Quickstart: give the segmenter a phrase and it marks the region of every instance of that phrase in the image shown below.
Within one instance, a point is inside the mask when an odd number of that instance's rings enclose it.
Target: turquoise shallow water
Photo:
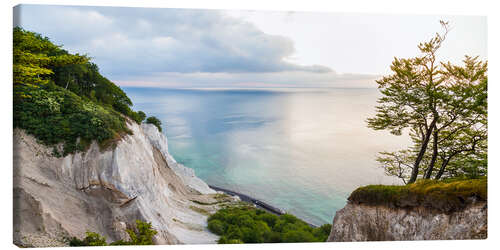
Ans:
[[[169,141],[169,150],[177,161],[195,170],[195,174],[210,184],[244,193],[287,211],[313,224],[331,223],[335,212],[344,206],[350,192],[361,185],[399,183],[396,179],[384,175],[375,162],[376,153],[385,150],[396,150],[406,146],[408,138],[394,136],[382,131],[376,131],[366,128],[365,120],[373,114],[378,93],[376,89],[329,89],[325,90],[299,89],[264,90],[191,90],[123,87],[133,102],[135,110],[141,110],[162,119],[164,131]]]

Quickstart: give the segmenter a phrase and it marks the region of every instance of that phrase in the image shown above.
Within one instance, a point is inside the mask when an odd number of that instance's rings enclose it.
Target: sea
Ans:
[[[375,131],[367,127],[366,119],[375,115],[375,106],[380,95],[377,89],[345,89],[337,88],[319,89],[301,88],[253,89],[181,89],[122,87],[134,104],[133,109],[143,111],[148,115],[153,115],[161,119],[163,131],[168,139],[169,151],[178,162],[195,170],[196,175],[209,184],[248,195],[286,211],[314,225],[332,223],[335,212],[345,206],[350,193],[358,187],[371,184],[403,184],[399,179],[385,175],[383,168],[376,162],[377,152],[401,150],[410,144],[409,137],[392,135],[386,131]]]

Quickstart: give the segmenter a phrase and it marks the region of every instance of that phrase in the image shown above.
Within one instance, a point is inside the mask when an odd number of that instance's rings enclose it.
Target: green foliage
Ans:
[[[136,220],[136,230],[127,229],[127,233],[129,234],[131,240],[129,241],[130,245],[152,245],[153,243],[153,239],[152,241],[153,236],[157,234],[157,231],[153,229],[151,223],[144,222],[139,220]]]
[[[72,55],[63,50],[58,46],[51,43],[49,39],[33,32],[25,31],[17,26],[13,31],[13,77],[14,84],[35,85],[43,85],[49,83],[49,76],[54,74],[52,69],[55,67],[62,67],[66,65],[79,64],[86,63],[89,59],[88,57],[79,55],[79,54]]]
[[[222,209],[208,218],[208,227],[211,232],[221,236],[218,242],[220,244],[257,243],[303,242],[325,242],[330,232],[331,224],[326,224],[318,228],[313,228],[303,221],[290,214],[278,216],[259,209],[248,206],[242,207],[234,207]]]
[[[138,123],[142,122],[146,116],[143,111],[135,112],[130,108],[132,102],[120,88],[100,74],[97,64],[89,62],[89,57],[76,54],[71,54],[54,44],[47,38],[35,33],[17,27],[13,29],[14,89],[14,127],[20,128],[33,135],[41,142],[50,146],[54,146],[53,155],[62,156],[72,153],[85,150],[93,140],[98,141],[102,149],[114,145],[123,135],[131,133],[126,124],[126,116]],[[63,144],[62,149],[55,147],[59,142]]]
[[[474,176],[486,175],[487,157],[487,62],[482,62],[476,57],[466,56],[462,66],[437,61],[437,51],[442,45],[448,32],[448,23],[441,21],[445,31],[442,35],[438,33],[429,41],[418,45],[421,55],[408,59],[395,58],[391,66],[392,74],[376,81],[382,96],[378,101],[375,117],[367,119],[368,127],[378,130],[387,130],[396,135],[400,135],[407,129],[414,144],[409,148],[394,152],[382,152],[378,160],[388,175],[398,176],[406,183],[413,183],[419,178],[428,179],[433,178],[438,179],[463,175]]]
[[[162,124],[160,120],[156,117],[155,116],[151,116],[146,119],[146,123],[155,125],[158,129],[161,133],[162,131],[161,124]]]
[[[483,177],[476,179],[459,179],[431,180],[420,180],[415,183],[404,185],[372,185],[361,187],[352,192],[348,200],[357,203],[373,205],[385,205],[393,207],[402,207],[423,206],[433,208],[445,212],[449,212],[461,209],[475,200],[483,201],[487,201],[487,177]]]
[[[138,123],[142,123],[142,120],[143,122],[146,118],[146,114],[142,111],[137,111],[137,119]]]
[[[225,229],[224,230],[224,225],[220,220],[214,219],[215,220],[210,220],[208,223],[208,227],[210,231],[218,235],[222,235],[224,233]]]
[[[227,237],[226,236],[222,236],[218,241],[219,244],[243,244],[244,242],[239,239],[227,239]]]
[[[24,129],[28,133],[34,135],[38,140],[47,145],[56,145],[63,142],[63,148],[61,153],[56,147],[53,152],[57,155],[66,155],[73,152],[82,151],[86,149],[92,140],[97,140],[102,146],[111,140],[120,138],[121,134],[131,133],[126,126],[126,119],[110,107],[99,105],[85,98],[82,98],[71,92],[56,86],[50,86],[35,87],[28,85],[19,85],[14,87],[14,126]]]
[[[153,245],[153,236],[157,234],[157,231],[153,229],[151,223],[144,222],[140,220],[136,220],[136,225],[134,230],[130,229],[126,229],[130,239],[129,241],[119,240],[111,243],[110,245]],[[101,236],[97,233],[93,232],[87,232],[86,236],[83,240],[73,237],[70,241],[70,246],[107,246],[106,239],[105,237]]]
[[[70,240],[70,246],[107,246],[106,239],[105,237],[98,234],[99,233],[91,232],[86,232],[86,237],[82,240],[80,240],[74,237]]]

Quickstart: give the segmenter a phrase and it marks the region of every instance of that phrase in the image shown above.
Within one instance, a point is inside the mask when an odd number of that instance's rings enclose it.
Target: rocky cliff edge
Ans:
[[[158,232],[154,239],[156,244],[213,243],[219,238],[207,230],[206,225],[207,216],[218,208],[212,204],[220,203],[220,196],[200,179],[196,177],[193,170],[177,163],[169,153],[166,137],[158,131],[155,125],[130,122],[128,126],[133,131],[133,135],[127,135],[113,148],[102,152],[94,142],[87,151],[69,155],[63,158],[54,157],[50,148],[38,143],[35,138],[18,129],[14,133],[14,243],[21,246],[43,247],[67,245],[67,238],[72,237],[84,238],[86,230],[96,232],[106,237],[109,242],[127,238],[126,229],[132,227],[136,219],[150,222]]]

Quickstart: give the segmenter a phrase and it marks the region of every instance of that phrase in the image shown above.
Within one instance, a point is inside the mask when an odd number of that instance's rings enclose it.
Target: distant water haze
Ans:
[[[385,131],[375,131],[366,127],[366,119],[374,115],[376,102],[379,94],[377,89],[243,89],[172,89],[128,87],[124,89],[133,102],[135,110],[141,110],[162,120],[169,143],[169,150],[177,161],[195,170],[196,174],[209,184],[244,193],[287,211],[313,224],[331,223],[335,212],[343,207],[349,194],[359,186],[371,184],[402,184],[397,178],[386,176],[375,160],[378,151],[392,151],[405,148],[410,142],[407,136],[394,136]]]

